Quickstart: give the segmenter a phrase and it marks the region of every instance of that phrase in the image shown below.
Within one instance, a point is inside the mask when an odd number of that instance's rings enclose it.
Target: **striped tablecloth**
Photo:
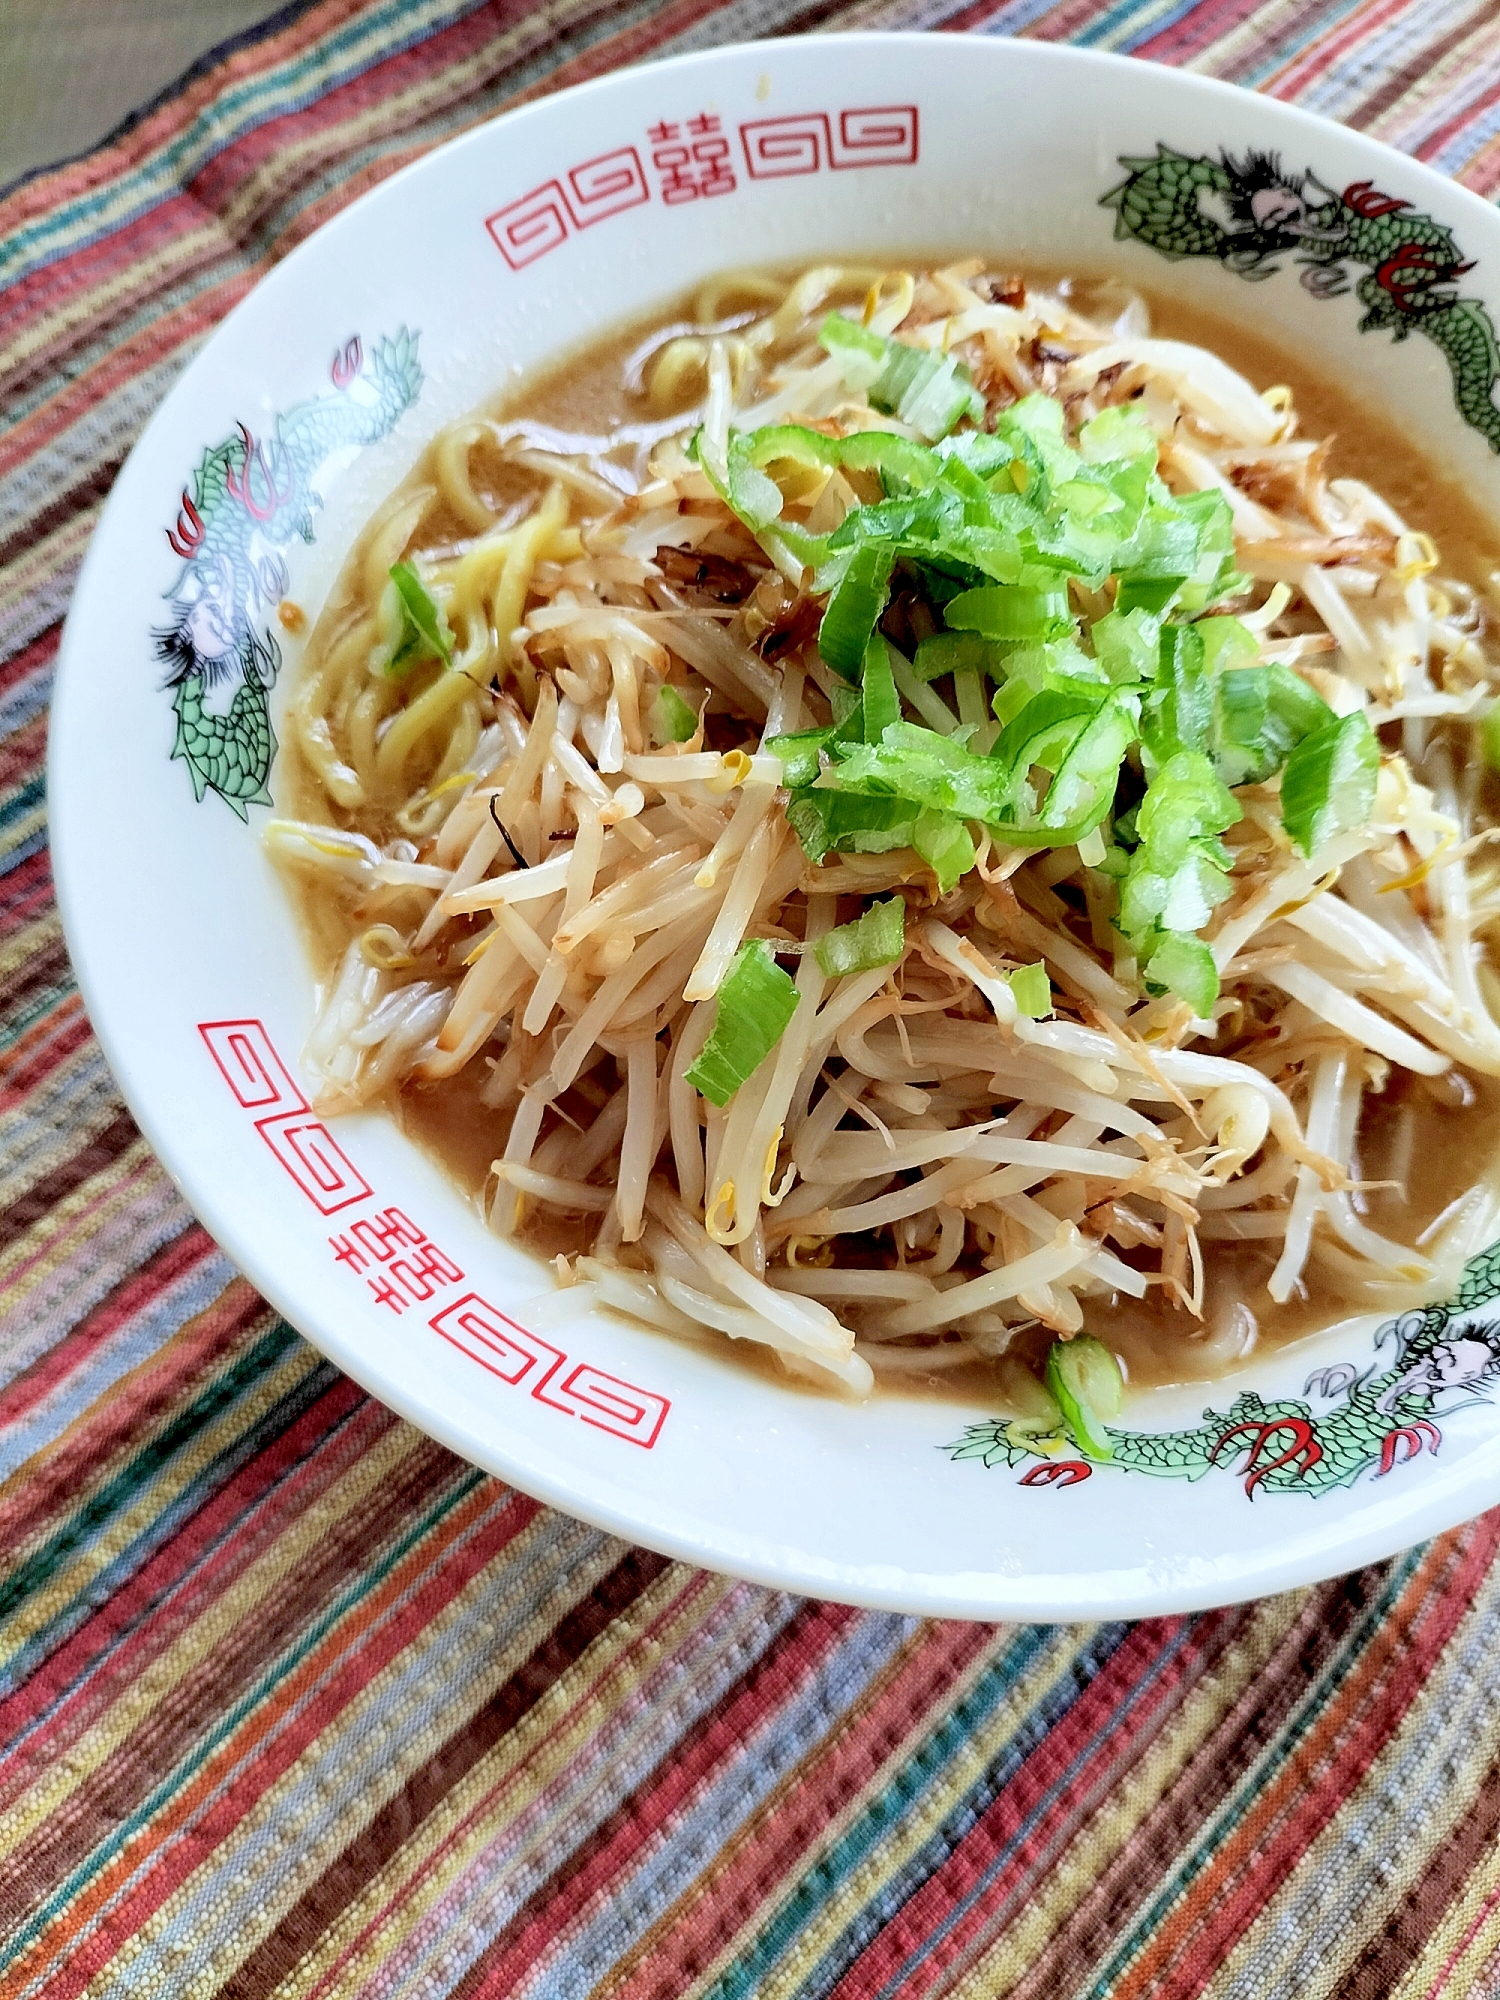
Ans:
[[[1361,125],[1489,193],[1500,183],[1500,17],[1493,0],[972,0],[621,0],[314,0],[205,62],[101,149],[0,198],[0,1308],[0,1996],[225,1996],[608,1996],[613,2000],[1132,1996],[1450,2000],[1500,1993],[1500,1515],[1343,1582],[1221,1613],[1125,1626],[990,1628],[853,1612],[699,1574],[575,1524],[454,1460],[345,1380],[261,1303],[190,1216],[122,1109],[74,991],[51,897],[41,768],[50,674],[73,575],[114,471],[178,370],[263,271],[344,202],[426,148],[506,106],[625,62],[771,32],[881,25],[1066,38],[1231,78]]]

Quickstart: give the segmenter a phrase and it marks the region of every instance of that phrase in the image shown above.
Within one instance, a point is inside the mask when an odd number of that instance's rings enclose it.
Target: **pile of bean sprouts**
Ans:
[[[1491,608],[1366,484],[1329,475],[1325,446],[1300,436],[1288,390],[1257,391],[1208,350],[1152,337],[1143,303],[1122,294],[1104,321],[974,260],[917,275],[838,268],[720,280],[633,357],[626,386],[641,416],[609,437],[560,436],[519,416],[452,425],[371,523],[312,639],[284,717],[281,795],[298,809],[266,832],[277,862],[339,903],[349,940],[324,989],[304,1059],[330,1112],[463,1075],[476,1103],[509,1124],[485,1194],[489,1226],[524,1241],[543,1219],[571,1227],[578,1248],[554,1261],[567,1292],[683,1338],[761,1342],[794,1374],[859,1397],[875,1382],[995,1360],[1027,1326],[1108,1338],[1109,1302],[1148,1299],[1193,1325],[1216,1245],[1260,1239],[1275,1256],[1267,1291],[1285,1302],[1315,1275],[1355,1309],[1396,1308],[1442,1293],[1497,1220],[1486,1174],[1413,1245],[1388,1240],[1367,1222],[1357,1161],[1362,1103],[1402,1068],[1461,1103],[1465,1071],[1500,1077],[1500,1035],[1484,941],[1500,913],[1500,872],[1480,826],[1477,726],[1495,696]],[[1229,499],[1247,592],[1228,606],[1339,713],[1363,706],[1383,746],[1374,820],[1303,859],[1281,830],[1275,785],[1239,787],[1232,893],[1207,930],[1222,984],[1212,1021],[1140,988],[1079,850],[1009,849],[977,825],[978,865],[944,896],[914,851],[807,858],[787,822],[781,767],[766,740],[828,722],[834,694],[805,577],[781,575],[686,451],[689,434],[793,420],[829,431],[899,426],[847,391],[814,336],[829,303],[861,301],[875,331],[963,357],[992,415],[1038,387],[1064,400],[1070,433],[1108,404],[1133,403],[1160,437],[1162,477],[1175,492],[1217,487]],[[795,977],[800,1002],[778,1045],[722,1109],[686,1081],[715,1019],[718,988],[746,938],[764,938]],[[410,558],[456,634],[455,661],[398,681],[380,670],[381,590],[399,559]],[[891,892],[908,905],[901,962],[831,980],[810,948],[834,926]],[[905,672],[899,622],[891,656],[907,714],[937,727],[993,725],[977,685],[945,693]],[[1019,1017],[1005,972],[1042,959],[1054,984],[1054,1018]],[[826,533],[853,498],[838,471],[795,499],[797,518]],[[654,741],[649,718],[666,681],[702,716],[691,741]],[[487,451],[509,468],[508,498],[492,495],[473,469]]]

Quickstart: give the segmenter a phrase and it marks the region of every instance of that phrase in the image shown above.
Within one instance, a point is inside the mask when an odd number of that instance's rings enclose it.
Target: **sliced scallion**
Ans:
[[[775,1046],[800,1002],[795,982],[777,965],[766,943],[752,939],[741,946],[720,988],[716,1021],[702,1050],[685,1075],[689,1084],[719,1107],[725,1105]]]
[[[955,357],[880,336],[835,312],[825,318],[818,340],[837,363],[846,386],[866,392],[873,409],[895,415],[929,442],[945,438],[965,415],[977,421],[984,415],[984,404],[962,363]]]
[[[699,718],[697,713],[683,698],[676,688],[667,682],[660,688],[652,706],[651,721],[656,740],[661,743],[689,741],[697,732]]]
[[[1112,1443],[1103,1423],[1117,1416],[1123,1406],[1124,1381],[1115,1355],[1092,1336],[1079,1335],[1069,1341],[1055,1341],[1048,1352],[1045,1379],[1078,1446],[1091,1458],[1108,1461],[1112,1456]]]
[[[396,635],[383,671],[395,676],[405,675],[426,660],[434,659],[451,666],[455,639],[442,607],[429,592],[412,564],[401,561],[390,570],[385,609],[393,614],[390,622],[396,627]]]
[[[827,977],[836,978],[896,962],[901,956],[904,946],[905,903],[899,896],[871,904],[858,919],[830,930],[816,943],[815,954],[819,965]]]
[[[1281,779],[1282,821],[1292,841],[1308,857],[1336,834],[1367,823],[1373,808],[1379,767],[1379,747],[1364,713],[1356,711],[1335,720],[1299,743],[1288,760]]]
[[[1016,968],[1008,976],[1008,982],[1019,1014],[1032,1019],[1041,1019],[1052,1013],[1053,1006],[1050,980],[1044,962],[1039,962]]]
[[[875,542],[858,545],[828,600],[818,637],[819,653],[829,667],[851,682],[858,680],[871,636],[889,598],[889,582],[894,560],[890,551]]]

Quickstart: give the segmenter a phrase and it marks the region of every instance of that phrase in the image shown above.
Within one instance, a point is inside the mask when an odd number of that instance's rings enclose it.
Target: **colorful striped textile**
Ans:
[[[1206,1616],[1077,1629],[931,1623],[807,1602],[687,1569],[584,1528],[463,1465],[370,1400],[274,1317],[195,1224],[125,1114],[75,995],[51,897],[41,770],[50,674],[75,569],[115,468],[205,334],[271,263],[338,207],[416,154],[505,106],[629,61],[770,32],[889,25],[1069,39],[1233,78],[1359,124],[1490,194],[1500,183],[1500,14],[1485,0],[640,0],[312,0],[209,59],[97,151],[0,197],[0,1236],[0,1997],[289,1999],[938,2000],[938,1996],[1417,2000],[1500,1994],[1500,1515],[1341,1583]]]

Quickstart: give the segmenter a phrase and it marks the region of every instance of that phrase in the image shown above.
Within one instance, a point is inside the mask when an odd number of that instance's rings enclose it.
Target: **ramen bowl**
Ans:
[[[1304,1584],[1387,1555],[1500,1501],[1500,1250],[1473,1259],[1454,1298],[1396,1319],[1351,1315],[1222,1379],[1137,1393],[1113,1427],[1112,1458],[1038,1454],[995,1413],[924,1395],[839,1402],[555,1295],[543,1261],[492,1234],[443,1173],[382,1114],[320,1115],[298,1059],[314,1010],[311,968],[293,908],[261,845],[277,715],[300,645],[276,613],[286,598],[317,614],[362,524],[438,429],[537,366],[732,264],[786,266],[900,249],[930,257],[972,249],[1018,270],[1085,268],[1244,328],[1344,380],[1500,519],[1500,417],[1484,328],[1500,321],[1500,220],[1487,204],[1392,151],[1288,107],[1212,82],[1105,56],[997,39],[855,35],[723,49],[613,76],[502,117],[398,174],[305,242],[226,320],[163,404],[117,481],[90,549],[67,625],[53,716],[50,783],[59,898],[87,1006],[133,1113],[209,1230],[280,1312],[367,1389],[458,1453],[545,1501],[667,1554],[789,1589],[907,1613],[1071,1620],[1188,1610]],[[1310,255],[1312,193],[1338,204],[1338,251]]]

